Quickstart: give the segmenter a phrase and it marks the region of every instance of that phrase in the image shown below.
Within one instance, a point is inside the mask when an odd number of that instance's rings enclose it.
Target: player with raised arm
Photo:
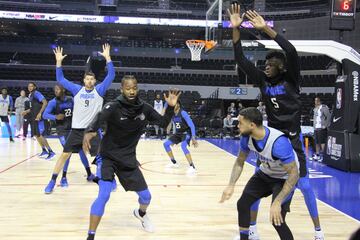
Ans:
[[[53,171],[51,179],[44,192],[48,194],[53,191],[56,181],[58,175],[63,168],[66,161],[71,155],[73,153],[78,153],[82,148],[82,143],[84,135],[84,131],[93,119],[101,110],[103,104],[104,98],[103,98],[108,88],[109,88],[115,77],[115,72],[113,64],[111,60],[110,51],[110,44],[103,44],[103,51],[99,53],[106,59],[107,65],[107,74],[103,82],[97,85],[96,82],[95,75],[90,72],[85,73],[83,81],[84,82],[84,86],[79,85],[71,82],[64,77],[62,66],[62,61],[68,55],[63,55],[63,50],[61,47],[57,47],[54,51],[56,62],[56,81],[60,84],[74,96],[74,105],[71,130],[65,144],[63,152],[58,159]],[[97,153],[97,147],[93,146],[91,154],[94,157]],[[90,182],[95,176],[90,173],[88,179]],[[96,140],[92,143],[96,145]]]
[[[258,85],[262,96],[262,100],[265,104],[268,123],[268,126],[278,129],[286,134],[290,140],[299,160],[300,166],[300,179],[297,186],[301,191],[313,222],[315,230],[315,240],[324,240],[324,235],[321,230],[320,223],[315,195],[311,187],[308,174],[306,162],[306,157],[304,153],[300,123],[301,104],[300,97],[300,88],[299,84],[300,78],[300,65],[298,55],[294,46],[282,36],[269,27],[261,16],[255,11],[250,10],[240,16],[240,6],[233,3],[228,11],[233,29],[233,39],[235,58],[239,68],[248,75],[250,79]],[[278,43],[285,53],[278,51],[271,51],[266,55],[265,70],[264,72],[254,66],[254,64],[245,57],[241,44],[240,37],[240,27],[245,17],[248,18],[252,25],[259,31],[261,31]],[[256,220],[259,203],[258,201],[252,208],[250,233],[253,240],[259,239],[256,226]]]

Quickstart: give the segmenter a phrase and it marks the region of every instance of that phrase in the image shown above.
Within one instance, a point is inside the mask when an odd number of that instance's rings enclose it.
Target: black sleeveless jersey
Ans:
[[[291,136],[294,136],[301,131],[300,124],[301,105],[300,96],[300,89],[299,85],[300,79],[300,66],[297,52],[294,46],[287,40],[278,33],[274,39],[284,51],[286,56],[286,61],[285,72],[278,75],[276,79],[269,79],[264,72],[255,67],[253,63],[246,58],[242,50],[241,41],[234,43],[235,58],[240,71],[241,70],[248,75],[252,82],[260,88],[261,95],[266,107],[266,113],[268,116],[268,126],[282,131]]]

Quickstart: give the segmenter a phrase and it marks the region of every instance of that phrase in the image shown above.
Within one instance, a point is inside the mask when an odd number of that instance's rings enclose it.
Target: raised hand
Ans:
[[[250,23],[254,26],[254,28],[258,30],[262,30],[267,26],[265,21],[262,16],[257,13],[256,11],[250,10],[246,12],[245,16],[249,19]]]
[[[235,28],[239,28],[242,23],[244,19],[244,15],[246,14],[242,14],[240,17],[240,5],[236,3],[233,4],[232,3],[230,9],[227,9],[228,14],[231,22],[232,27]]]
[[[181,95],[181,92],[179,90],[175,89],[171,89],[170,91],[169,89],[168,95],[167,97],[165,93],[164,92],[164,97],[165,101],[169,104],[167,105],[174,107],[176,104],[180,95]]]
[[[102,46],[103,51],[98,53],[103,56],[106,60],[107,62],[111,61],[110,53],[110,49],[111,49],[109,44],[107,43],[103,45]]]
[[[56,47],[53,51],[55,55],[56,61],[56,62],[61,64],[63,60],[67,55],[63,55],[63,48],[58,46],[59,47]]]

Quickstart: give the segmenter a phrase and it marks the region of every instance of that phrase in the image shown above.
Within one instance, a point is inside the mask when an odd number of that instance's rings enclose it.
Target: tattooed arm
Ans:
[[[284,184],[282,189],[278,195],[276,197],[271,206],[270,213],[270,221],[276,225],[276,226],[280,226],[283,221],[281,214],[281,206],[283,202],[286,198],[294,189],[297,182],[299,178],[299,172],[298,167],[295,161],[293,161],[288,164],[283,164],[284,168],[288,174],[288,177]]]
[[[234,164],[229,182],[228,186],[226,188],[223,192],[222,199],[221,197],[220,203],[221,203],[231,198],[232,194],[233,194],[235,185],[241,174],[243,169],[244,163],[248,155],[248,152],[240,151],[240,152]]]

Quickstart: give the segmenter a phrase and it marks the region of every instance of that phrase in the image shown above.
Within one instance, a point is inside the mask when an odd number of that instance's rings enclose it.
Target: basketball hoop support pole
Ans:
[[[220,23],[222,23],[222,7],[223,3],[222,0],[217,0],[215,1],[214,1],[207,11],[206,14],[206,26],[207,26],[205,30],[205,40],[208,41],[210,40],[209,35],[209,16],[213,11],[216,7],[218,5],[219,5],[218,12],[218,21],[216,25],[216,26]]]

